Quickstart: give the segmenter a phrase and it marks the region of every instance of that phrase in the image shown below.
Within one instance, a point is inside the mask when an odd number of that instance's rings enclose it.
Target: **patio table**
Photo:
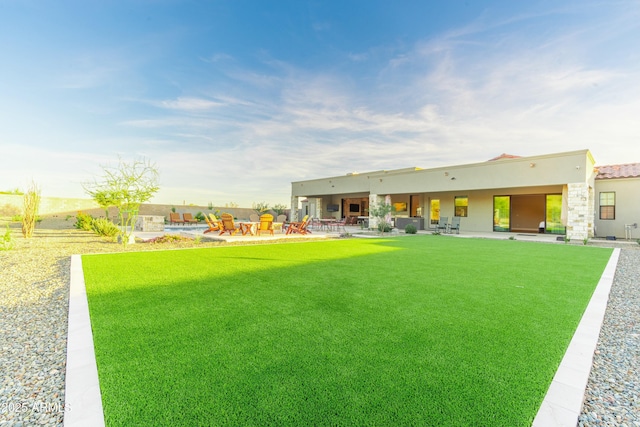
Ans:
[[[238,225],[239,223],[241,229],[242,235],[250,234],[251,236],[255,236],[257,231],[257,227],[259,223],[260,222],[246,221],[238,222]]]

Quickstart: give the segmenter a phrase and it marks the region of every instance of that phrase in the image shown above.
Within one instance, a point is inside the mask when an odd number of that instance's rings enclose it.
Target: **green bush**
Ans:
[[[415,234],[417,233],[417,229],[415,225],[411,224],[407,224],[405,228],[405,233],[408,234]]]
[[[90,215],[82,212],[78,212],[76,216],[76,222],[74,225],[75,228],[82,230],[89,231],[93,231],[92,229],[93,217]]]
[[[379,223],[377,229],[378,227],[378,231],[383,232],[390,232],[392,229],[391,225],[388,223]]]
[[[95,232],[97,235],[108,237],[113,237],[120,233],[120,229],[107,218],[95,218],[88,214],[79,211],[76,217],[76,223],[74,224],[75,228],[82,230]]]
[[[198,212],[198,213],[194,215],[194,218],[201,222],[204,221],[205,221],[205,217],[203,213],[202,212]]]
[[[114,237],[120,232],[119,228],[108,219],[104,218],[97,218],[92,220],[91,227],[92,231],[101,236],[110,237]]]
[[[0,251],[9,250],[10,250],[14,247],[14,243],[11,231],[8,225],[7,226],[4,235],[0,236]]]

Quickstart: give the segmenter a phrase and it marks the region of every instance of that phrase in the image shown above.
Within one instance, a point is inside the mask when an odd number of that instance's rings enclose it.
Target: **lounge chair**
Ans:
[[[269,214],[264,214],[259,217],[259,223],[257,226],[257,235],[261,235],[262,232],[269,232],[273,237],[274,233],[273,220],[273,215]]]
[[[183,219],[181,219],[180,214],[175,212],[171,212],[169,221],[170,225],[177,224],[183,224],[185,223]]]
[[[186,224],[197,224],[198,222],[198,220],[193,217],[191,213],[183,213],[183,219]]]
[[[305,215],[302,221],[298,222],[291,222],[287,228],[286,235],[296,233],[305,235],[312,232],[308,230],[308,226],[310,221],[308,215]]]
[[[436,226],[436,231],[438,232],[442,232],[446,233],[448,230],[448,217],[440,217]]]
[[[460,221],[461,217],[455,216],[452,219],[452,221],[449,227],[449,232],[452,233],[453,233],[454,229],[456,232],[456,234],[459,234],[460,226]]]
[[[209,228],[203,232],[203,234],[208,233],[214,231],[221,231],[221,223],[213,214],[209,214],[209,218],[205,216],[205,221],[206,221]]]
[[[238,231],[242,231],[244,235],[246,234],[240,225],[236,225],[232,215],[224,212],[221,216],[221,222],[220,220],[221,230],[219,234],[220,236],[227,232],[231,235],[235,235]]]

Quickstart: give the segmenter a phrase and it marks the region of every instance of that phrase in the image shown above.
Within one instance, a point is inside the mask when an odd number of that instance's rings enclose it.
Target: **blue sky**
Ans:
[[[0,190],[25,189],[33,179],[47,197],[86,197],[81,184],[101,175],[101,167],[144,157],[155,163],[160,171],[161,189],[152,201],[179,205],[183,203],[250,206],[255,202],[290,204],[290,181],[385,169],[419,166],[425,168],[485,161],[504,152],[525,156],[590,148],[599,165],[640,161],[640,1],[369,1],[73,1],[0,0]]]

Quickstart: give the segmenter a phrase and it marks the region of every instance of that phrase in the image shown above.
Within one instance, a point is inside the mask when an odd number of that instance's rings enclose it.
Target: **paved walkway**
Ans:
[[[265,240],[335,238],[345,233],[354,237],[380,237],[377,232],[363,229],[358,226],[346,226],[338,231],[334,230],[329,231],[321,229],[310,228],[311,233],[306,235],[293,234],[287,235],[276,231],[273,236],[267,235],[255,236],[238,234],[233,236],[227,234],[221,235],[214,233],[202,234],[206,228],[195,226],[191,227],[183,227],[176,229],[168,228],[163,232],[134,232],[135,236],[146,240],[166,234],[179,234],[191,237],[199,236],[206,239],[234,242]],[[482,238],[506,240],[510,239],[560,244],[565,244],[563,235],[528,233],[490,232],[482,232],[460,231],[460,234],[440,234],[444,237],[465,238]],[[634,240],[619,240],[613,241],[597,238],[589,240],[587,244],[613,248],[637,247],[638,243]],[[405,236],[404,231],[395,229],[392,233],[385,233],[384,237]],[[434,230],[419,230],[417,234],[432,234]],[[568,243],[574,245],[584,245],[583,241],[574,240]]]

